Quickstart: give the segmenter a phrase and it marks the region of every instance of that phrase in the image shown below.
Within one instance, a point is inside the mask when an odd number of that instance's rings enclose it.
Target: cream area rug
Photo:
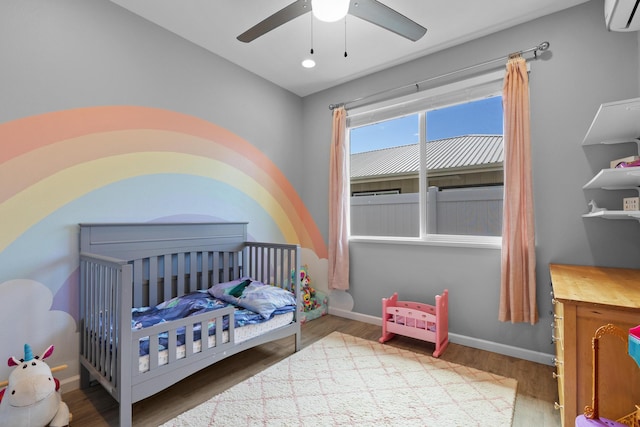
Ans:
[[[516,394],[516,380],[496,375],[394,347],[391,343],[381,344],[337,332],[333,333],[163,425],[164,427],[179,426],[424,426],[511,426]]]

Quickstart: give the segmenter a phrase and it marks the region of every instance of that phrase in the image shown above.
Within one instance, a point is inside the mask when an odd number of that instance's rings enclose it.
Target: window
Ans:
[[[385,103],[348,111],[348,133],[350,150],[351,220],[351,236],[407,238],[426,238],[453,236],[500,236],[502,224],[503,174],[503,116],[501,95],[503,71],[437,88]]]

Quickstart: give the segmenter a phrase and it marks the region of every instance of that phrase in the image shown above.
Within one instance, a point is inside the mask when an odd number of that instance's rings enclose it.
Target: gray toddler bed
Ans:
[[[247,223],[123,223],[119,224],[80,224],[80,336],[81,387],[85,388],[95,379],[120,403],[120,426],[130,426],[132,422],[132,404],[158,392],[212,364],[249,348],[295,334],[295,351],[300,350],[301,340],[300,325],[297,318],[298,309],[282,314],[274,314],[270,319],[255,325],[237,326],[240,311],[230,305],[179,319],[139,328],[132,327],[132,313],[185,295],[206,294],[203,290],[246,276],[266,284],[292,289],[292,277],[299,278],[300,250],[298,245],[247,242]],[[295,307],[300,307],[298,292],[294,292]],[[144,352],[141,348],[144,342],[149,343]]]

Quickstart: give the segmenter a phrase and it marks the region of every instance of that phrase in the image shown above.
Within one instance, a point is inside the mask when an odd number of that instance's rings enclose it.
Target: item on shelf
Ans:
[[[625,166],[619,166],[622,164],[627,164],[627,163],[636,161],[640,160],[640,156],[629,156],[623,158],[617,159],[610,162],[610,167],[612,168],[623,167],[627,167]]]
[[[623,210],[626,211],[636,211],[640,210],[640,197],[629,197],[623,199]]]
[[[616,168],[626,168],[640,166],[640,160],[634,160],[636,161],[625,162],[623,161],[616,165]]]
[[[598,207],[597,203],[593,200],[591,200],[588,204],[588,205],[590,208],[590,212],[593,213],[607,210],[606,208],[602,208]]]

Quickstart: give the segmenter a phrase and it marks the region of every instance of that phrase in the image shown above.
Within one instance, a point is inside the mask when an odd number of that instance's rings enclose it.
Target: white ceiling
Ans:
[[[436,1],[416,0],[379,0],[385,4],[427,28],[425,36],[414,42],[353,16],[346,17],[346,39],[345,22],[327,23],[312,19],[310,12],[298,17],[249,43],[240,42],[235,37],[295,0],[110,0],[115,3],[148,20],[300,96],[304,96],[389,67],[588,1],[584,0],[443,0]],[[312,56],[318,65],[312,69],[306,69],[301,66],[302,59]],[[310,56],[312,27],[314,54]],[[344,58],[345,40],[348,56]],[[521,46],[525,49],[533,46]]]

